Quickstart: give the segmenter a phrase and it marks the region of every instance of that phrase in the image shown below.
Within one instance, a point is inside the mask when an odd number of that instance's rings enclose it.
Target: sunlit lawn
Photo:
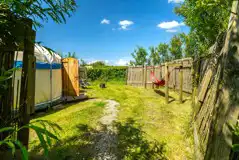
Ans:
[[[49,155],[51,159],[61,159],[74,158],[78,157],[78,158],[82,159],[90,154],[90,150],[81,151],[89,142],[80,137],[83,136],[84,132],[81,132],[80,127],[86,123],[88,127],[95,128],[97,125],[98,119],[102,116],[105,103],[101,101],[87,101],[83,102],[71,105],[71,104],[64,106],[64,108],[58,111],[51,111],[45,115],[43,114],[41,117],[33,119],[33,121],[37,119],[49,120],[58,124],[63,130],[59,132],[59,137],[61,141],[60,143],[55,145],[50,151]],[[42,149],[39,148],[39,143],[36,133],[32,131],[30,133],[30,150],[32,153],[42,154]],[[83,152],[86,155],[82,155]],[[82,153],[79,155],[77,154]]]
[[[173,159],[178,160],[183,159],[192,159],[193,151],[191,132],[190,128],[191,114],[192,113],[190,96],[184,96],[185,103],[181,104],[178,103],[178,94],[174,92],[170,92],[171,99],[169,104],[165,104],[164,98],[162,95],[163,89],[158,89],[158,93],[151,89],[137,88],[125,85],[121,82],[114,82],[110,83],[107,83],[107,88],[103,89],[100,89],[98,83],[94,83],[90,89],[87,89],[87,93],[90,97],[98,99],[97,101],[87,101],[72,105],[70,105],[59,111],[54,111],[51,113],[37,119],[44,119],[53,121],[60,125],[64,129],[60,134],[61,142],[50,151],[50,159],[56,158],[61,159],[65,159],[69,158],[74,159],[91,159],[93,141],[91,137],[92,133],[98,132],[96,131],[98,119],[103,115],[104,104],[103,100],[112,99],[118,101],[120,104],[117,123],[121,126],[119,129],[131,129],[130,134],[123,131],[119,131],[119,141],[124,141],[131,144],[127,145],[122,142],[119,142],[119,147],[122,146],[130,148],[134,147],[137,149],[143,146],[137,147],[138,143],[134,142],[130,139],[122,138],[122,136],[130,135],[138,137],[137,141],[144,143],[147,143],[155,140],[160,144],[165,144],[165,154],[168,159]],[[39,154],[38,142],[34,133],[31,133],[31,139],[30,150],[34,151]],[[143,151],[124,149],[125,158],[132,159],[129,154],[134,155],[133,152],[142,152]],[[135,123],[129,125],[129,119]],[[137,132],[131,134],[131,131],[135,131],[135,127]],[[82,130],[82,126],[87,128]],[[134,156],[140,156],[140,153],[138,154]],[[133,134],[141,134],[139,136]],[[123,148],[119,148],[120,152]],[[144,137],[147,140],[143,140]]]
[[[191,115],[192,111],[191,104],[191,96],[187,94],[184,94],[184,103],[179,105],[178,98],[178,93],[171,91],[170,93],[171,99],[169,104],[165,104],[165,100],[163,96],[158,94],[164,92],[164,88],[159,88],[157,94],[153,89],[134,88],[136,87],[127,86],[120,82],[115,82],[113,83],[108,83],[106,89],[99,89],[97,84],[94,85],[93,89],[88,91],[88,94],[93,97],[100,97],[106,99],[114,99],[120,103],[119,114],[119,121],[123,122],[130,118],[136,121],[137,124],[143,128],[141,129],[145,132],[149,139],[155,139],[160,142],[166,142],[166,154],[169,159],[173,159],[177,160],[184,159],[192,159],[193,155],[192,137],[191,126]]]

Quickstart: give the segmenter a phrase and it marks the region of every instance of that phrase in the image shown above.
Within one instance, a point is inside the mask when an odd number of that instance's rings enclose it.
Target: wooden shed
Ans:
[[[62,59],[62,80],[63,96],[78,96],[80,95],[79,82],[79,74],[78,70],[79,66],[78,60],[74,58],[66,58]]]

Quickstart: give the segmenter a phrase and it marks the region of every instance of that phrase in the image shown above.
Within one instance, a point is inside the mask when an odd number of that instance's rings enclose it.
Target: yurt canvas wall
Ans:
[[[35,48],[34,52],[36,59],[36,70],[35,91],[35,110],[45,108],[55,103],[61,99],[62,95],[62,78],[61,61],[61,57],[58,55],[49,51],[43,47],[35,44]],[[20,95],[21,70],[17,70],[16,73],[14,86],[15,94],[14,98],[15,102],[14,102],[15,105],[19,105],[19,102],[16,102],[19,97],[16,96]],[[23,53],[21,52],[17,52],[15,58],[15,65],[16,67],[21,69],[22,67],[22,61]]]

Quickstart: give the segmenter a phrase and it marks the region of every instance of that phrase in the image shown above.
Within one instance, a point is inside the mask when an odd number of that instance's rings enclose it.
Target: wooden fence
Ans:
[[[154,72],[155,76],[158,80],[161,80],[165,78],[165,65],[169,66],[168,67],[169,79],[169,88],[176,89],[178,90],[180,86],[180,76],[179,78],[180,64],[182,67],[181,69],[183,73],[183,91],[188,93],[192,93],[192,72],[193,60],[190,58],[184,58],[186,59],[181,59],[162,64],[158,66],[147,66],[143,67],[143,66],[130,67],[128,68],[127,81],[127,85],[133,85],[131,86],[150,88],[154,88],[155,86],[151,77],[151,72]]]
[[[11,28],[8,29],[11,34],[5,34],[5,32],[1,32],[1,36],[6,35],[5,38],[1,39],[4,42],[0,44],[0,69],[1,67],[0,75],[4,75],[5,70],[10,72],[14,67],[14,58],[18,54],[15,52],[20,50],[24,52],[23,59],[23,64],[21,72],[21,83],[14,85],[15,81],[13,81],[15,74],[14,70],[10,77],[3,82],[7,89],[1,88],[0,84],[0,128],[7,127],[14,127],[19,128],[29,123],[30,121],[30,115],[31,111],[34,107],[35,91],[35,63],[34,50],[35,32],[32,28],[32,21],[29,19],[18,19],[14,20],[8,19],[9,23],[11,22]],[[16,136],[19,141],[27,148],[29,140],[29,129],[25,128],[18,132]],[[16,102],[20,101],[20,104],[14,104],[14,90],[13,86],[17,86],[17,93],[21,93],[17,97]],[[3,133],[0,133],[0,140],[2,140],[9,135],[8,131]],[[0,151],[6,148],[2,147],[4,148],[0,148]],[[19,47],[15,46],[18,42]]]
[[[82,80],[87,79],[87,71],[86,67],[81,67],[80,65],[79,70],[79,75],[80,79],[84,79]]]

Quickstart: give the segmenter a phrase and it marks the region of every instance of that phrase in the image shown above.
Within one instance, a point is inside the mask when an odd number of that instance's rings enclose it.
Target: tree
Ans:
[[[27,0],[29,1],[23,0],[3,0],[5,1],[1,1],[0,6],[1,10],[10,11],[11,13],[12,14],[18,18],[29,18],[33,20],[34,25],[39,27],[43,26],[41,22],[46,22],[51,18],[54,22],[59,23],[65,23],[66,21],[66,16],[70,17],[73,12],[75,11],[77,6],[75,0]],[[6,13],[0,16],[5,17],[5,19],[5,21],[7,17],[6,17],[9,12],[4,12]],[[1,19],[3,23],[3,19]]]
[[[161,57],[162,62],[168,61],[169,59],[168,51],[169,47],[168,44],[164,43],[160,43],[157,48],[157,51],[158,53]]]
[[[208,48],[207,47],[207,46],[200,42],[198,38],[199,38],[197,34],[196,33],[196,32],[191,31],[188,35],[184,33],[180,33],[179,36],[183,44],[183,52],[185,57],[192,57],[199,56],[205,53]]]
[[[218,1],[210,0],[202,0],[198,1],[194,0],[185,0],[183,4],[179,7],[175,8],[175,12],[179,15],[183,17],[185,22],[191,29],[190,33],[193,35],[189,35],[190,39],[194,41],[193,43],[198,44],[193,46],[195,47],[199,44],[201,49],[205,48],[209,48],[210,46],[214,44],[218,35],[226,31],[227,28],[231,5],[233,0],[216,0]],[[194,38],[196,39],[191,39]]]
[[[102,67],[106,66],[105,62],[103,61],[97,61],[91,64],[93,67]]]
[[[75,12],[77,6],[74,0],[2,0],[0,3],[0,38],[0,45],[4,46],[6,42],[6,41],[10,41],[10,39],[14,40],[15,44],[16,45],[12,47],[18,47],[20,43],[21,39],[16,37],[13,33],[12,35],[12,27],[19,23],[23,26],[28,27],[24,20],[25,19],[31,19],[33,23],[34,28],[41,27],[43,26],[42,22],[46,22],[50,19],[51,19],[56,23],[65,23],[66,21],[66,16],[70,17],[71,16],[73,12]]]
[[[145,48],[141,47],[138,46],[134,51],[132,54],[131,54],[134,59],[135,60],[130,62],[130,63],[136,65],[145,65],[147,61],[147,56],[148,54]]]
[[[152,46],[150,48],[149,46],[150,54],[148,62],[148,65],[156,65],[160,64],[160,58],[159,54],[157,50],[157,48],[156,48]]]
[[[174,35],[170,42],[169,52],[170,51],[174,59],[178,59],[182,58],[182,42],[179,36],[178,35]]]
[[[68,52],[67,56],[66,54],[65,57],[66,58],[77,58],[76,53],[74,52]]]
[[[66,22],[66,16],[70,16],[74,12],[76,8],[76,4],[74,0],[1,0],[0,5],[0,48],[4,50],[9,41],[12,45],[13,51],[18,49],[18,46],[22,40],[21,36],[13,34],[12,30],[19,22],[25,28],[29,27],[27,23],[25,23],[24,19],[31,19],[35,28],[43,26],[42,23],[48,21],[49,18],[58,23],[62,23]],[[3,145],[7,145],[3,147],[5,149],[11,148],[14,156],[17,147],[21,149],[23,155],[22,159],[27,160],[28,158],[27,150],[23,145],[18,139],[19,138],[16,133],[31,128],[36,131],[41,145],[44,149],[46,154],[48,151],[48,147],[51,146],[51,138],[58,139],[54,134],[48,131],[46,124],[44,124],[41,126],[37,125],[35,126],[30,123],[24,126],[20,126],[16,127],[16,125],[10,123],[17,121],[19,119],[14,119],[14,121],[9,119],[0,119],[5,121],[1,123],[1,134],[6,131],[6,137],[1,135],[0,140],[0,144],[1,150]],[[0,107],[2,110],[2,104],[7,104],[3,102],[2,96],[7,95],[4,100],[13,99],[13,94],[10,94],[12,89],[7,89],[12,87],[12,83],[9,83],[9,79],[13,77],[15,69],[7,66],[13,66],[11,63],[7,64],[3,63],[0,63],[0,102]],[[8,54],[4,54],[0,53],[0,59],[3,60],[3,55],[6,62],[7,63],[8,59],[12,59],[14,52],[9,52]],[[11,101],[8,107],[14,108]],[[55,126],[57,125],[50,122],[49,124]],[[24,106],[26,104],[20,104],[20,106]],[[8,114],[9,118],[12,117]]]
[[[87,65],[86,61],[81,58],[80,61],[80,65],[82,66],[86,66]]]

